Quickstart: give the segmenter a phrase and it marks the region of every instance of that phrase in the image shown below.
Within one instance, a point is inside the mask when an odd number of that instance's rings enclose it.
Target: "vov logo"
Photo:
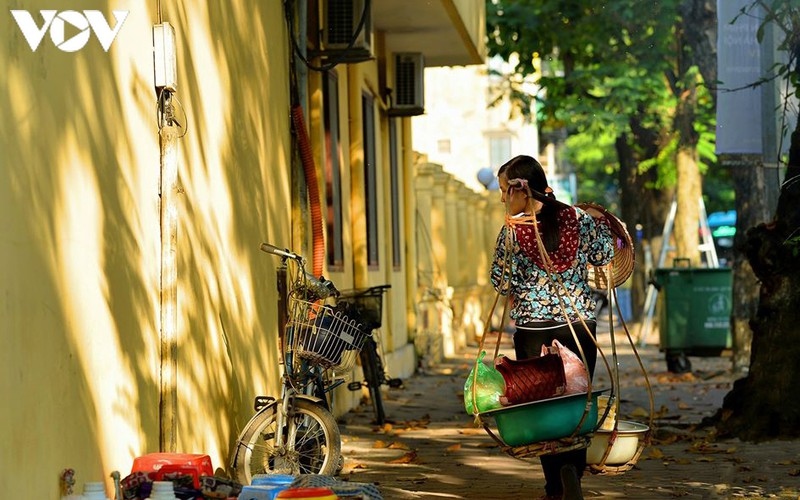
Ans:
[[[53,44],[59,49],[65,52],[75,52],[83,48],[89,40],[91,32],[94,32],[103,49],[107,52],[120,30],[129,12],[122,10],[114,10],[115,25],[113,30],[101,11],[95,10],[85,10],[81,12],[70,10],[59,12],[55,10],[39,10],[43,23],[41,27],[27,10],[12,10],[10,11],[22,33],[33,51],[36,51],[48,30]],[[65,40],[66,25],[72,26],[78,33]]]

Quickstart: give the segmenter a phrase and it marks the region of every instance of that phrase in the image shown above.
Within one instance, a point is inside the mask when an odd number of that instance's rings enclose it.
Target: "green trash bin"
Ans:
[[[659,309],[660,348],[667,353],[668,366],[675,356],[717,356],[732,345],[730,322],[732,295],[732,271],[728,268],[706,268],[675,267],[655,269],[655,285],[661,289],[658,297]],[[689,370],[677,366],[675,370],[671,365],[670,370],[680,372]],[[684,361],[677,361],[679,365]]]

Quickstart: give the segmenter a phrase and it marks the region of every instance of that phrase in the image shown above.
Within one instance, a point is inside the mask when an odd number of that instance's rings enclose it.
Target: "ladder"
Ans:
[[[719,267],[719,262],[708,221],[705,205],[701,196],[699,203],[701,243],[698,247],[705,259],[706,267],[713,268]],[[651,332],[657,299],[658,290],[651,281],[647,289],[644,307],[644,316],[637,333],[637,339],[642,347],[646,345],[646,339]],[[677,211],[677,201],[673,199],[662,233],[662,243],[656,268],[663,268],[668,251],[675,248],[669,245],[674,226],[675,218]],[[652,259],[649,247],[645,248],[646,257],[645,261],[646,267],[645,272],[648,277],[652,270]]]

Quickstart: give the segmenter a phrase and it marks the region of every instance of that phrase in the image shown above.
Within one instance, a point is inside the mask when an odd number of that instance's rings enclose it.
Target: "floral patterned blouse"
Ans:
[[[588,263],[599,267],[610,262],[614,254],[613,238],[608,224],[602,219],[596,219],[576,206],[559,212],[560,239],[558,248],[549,255],[554,272],[551,280],[540,257],[531,224],[519,223],[521,217],[511,217],[498,236],[491,271],[491,280],[495,288],[503,294],[511,293],[512,300],[510,316],[519,325],[542,321],[564,321],[564,313],[558,303],[559,295],[565,295],[560,299],[571,321],[579,316],[586,320],[595,320],[595,305],[588,282]],[[510,256],[504,276],[504,264],[506,260],[507,245],[510,245]],[[505,240],[509,226],[514,228],[509,243]]]

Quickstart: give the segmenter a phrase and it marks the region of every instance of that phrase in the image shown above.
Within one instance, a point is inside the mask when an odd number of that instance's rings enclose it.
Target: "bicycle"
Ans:
[[[281,393],[279,397],[256,396],[254,406],[256,412],[239,435],[229,466],[240,484],[250,484],[255,474],[311,474],[334,475],[341,469],[343,462],[341,454],[341,437],[338,425],[331,411],[327,396],[333,389],[344,383],[344,379],[335,375],[336,371],[344,372],[353,366],[357,354],[370,335],[368,330],[337,307],[328,304],[338,293],[333,283],[323,277],[317,278],[306,272],[304,257],[292,252],[263,242],[261,250],[281,258],[281,263],[277,270],[279,340],[281,356]],[[293,274],[288,272],[288,262],[293,262]]]
[[[382,384],[394,388],[402,387],[402,380],[398,378],[391,378],[386,374],[385,365],[379,350],[379,344],[376,331],[382,325],[382,298],[385,291],[389,289],[392,285],[380,285],[364,289],[343,290],[337,298],[337,304],[344,304],[347,311],[359,320],[372,335],[366,339],[360,353],[360,359],[364,377],[364,381],[355,381],[348,384],[348,388],[353,391],[360,390],[364,385],[368,388],[375,413],[377,425],[384,425],[386,418],[381,389]]]

